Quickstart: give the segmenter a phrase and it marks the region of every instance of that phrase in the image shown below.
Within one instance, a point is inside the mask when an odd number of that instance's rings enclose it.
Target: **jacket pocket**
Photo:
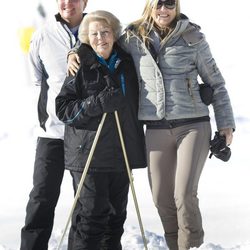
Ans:
[[[77,170],[83,170],[85,165],[91,148],[93,143],[94,138],[96,133],[95,131],[81,130],[71,127],[67,127],[69,128],[64,131],[68,132],[65,135],[65,164],[67,168]]]
[[[190,97],[195,110],[196,111],[197,111],[197,107],[194,94],[192,86],[192,83],[190,78],[186,78],[188,91]]]

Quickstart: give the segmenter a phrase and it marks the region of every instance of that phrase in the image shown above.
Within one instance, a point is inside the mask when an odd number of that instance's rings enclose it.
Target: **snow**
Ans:
[[[225,78],[235,114],[237,127],[232,146],[232,158],[226,163],[214,158],[208,160],[201,177],[199,188],[199,196],[205,234],[205,243],[198,249],[207,250],[250,250],[250,201],[249,197],[250,183],[249,179],[250,173],[249,163],[250,157],[248,146],[250,139],[250,118],[247,101],[249,97],[249,74],[250,38],[245,36],[249,19],[248,11],[250,6],[249,0],[242,0],[240,7],[235,6],[235,2],[231,0],[204,0],[182,0],[182,11],[193,19],[192,21],[199,23],[209,42],[216,61]],[[34,11],[37,1],[33,0],[15,1],[16,17],[3,34],[9,39],[0,39],[3,73],[1,78],[0,107],[1,111],[0,122],[0,195],[1,199],[0,210],[0,250],[15,250],[19,248],[20,242],[20,230],[24,223],[25,208],[32,185],[33,164],[35,153],[36,138],[34,133],[36,120],[36,97],[34,88],[30,84],[27,68],[27,58],[21,52],[18,46],[17,28],[30,24],[33,25]],[[147,179],[147,171],[143,170],[134,170],[134,183],[149,250],[166,250],[161,224],[153,203]],[[56,249],[74,199],[70,174],[66,172],[56,213],[54,228],[50,241],[50,250]],[[128,208],[128,216],[125,226],[125,232],[122,240],[124,250],[138,250],[143,249],[143,244],[132,198],[130,193]],[[119,1],[89,1],[88,11],[96,9],[97,4],[99,9],[107,9],[113,12],[126,23],[136,18],[141,12],[143,4],[139,1],[126,0],[126,6],[131,6],[128,16],[127,11],[117,12],[121,9]],[[49,14],[55,12],[55,0],[48,7],[48,1],[41,1],[46,7]],[[11,8],[12,2],[4,1],[6,9]],[[5,18],[3,14],[0,18],[3,24]],[[67,248],[64,243],[62,250]]]

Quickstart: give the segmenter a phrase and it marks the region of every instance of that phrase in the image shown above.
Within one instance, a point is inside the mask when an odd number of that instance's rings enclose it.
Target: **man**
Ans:
[[[84,15],[83,12],[87,4],[87,0],[57,0],[58,9],[59,13],[55,17],[55,19],[34,33],[30,46],[29,59],[31,67],[33,82],[40,87],[40,94],[38,104],[38,112],[40,127],[37,144],[33,178],[33,186],[27,206],[26,211],[25,225],[21,231],[21,250],[48,250],[48,242],[52,231],[54,218],[54,212],[60,192],[60,188],[64,172],[64,145],[63,141],[64,131],[64,124],[60,122],[55,113],[55,99],[59,92],[66,76],[67,66],[67,56],[68,52],[75,44],[77,40],[78,30],[79,25]]]

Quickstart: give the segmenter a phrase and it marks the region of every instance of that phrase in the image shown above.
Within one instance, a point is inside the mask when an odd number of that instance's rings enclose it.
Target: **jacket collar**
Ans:
[[[60,22],[67,25],[67,22],[61,17],[60,13],[57,13],[55,16],[56,21],[59,22]],[[86,14],[88,13],[83,13],[83,18]]]
[[[90,45],[83,43],[81,45],[78,53],[81,59],[81,62],[83,66],[94,67],[101,63],[102,64],[106,66],[108,65],[111,67],[107,67],[111,69],[117,68],[118,65],[120,61],[126,60],[129,56],[126,52],[119,47],[116,42],[114,43],[113,52],[108,63],[106,62],[105,64],[103,57],[102,60],[99,56],[99,58]]]

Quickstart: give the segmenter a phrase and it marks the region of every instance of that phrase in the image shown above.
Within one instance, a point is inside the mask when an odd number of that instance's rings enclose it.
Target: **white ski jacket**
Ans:
[[[40,86],[40,94],[38,102],[38,116],[40,124],[38,131],[38,136],[41,137],[63,139],[64,133],[64,124],[57,117],[55,111],[55,99],[59,93],[66,77],[67,67],[67,55],[69,50],[75,45],[76,41],[75,37],[63,21],[63,20],[58,13],[53,20],[49,20],[45,25],[34,33],[31,42],[29,54],[29,61],[32,81],[35,85]]]

